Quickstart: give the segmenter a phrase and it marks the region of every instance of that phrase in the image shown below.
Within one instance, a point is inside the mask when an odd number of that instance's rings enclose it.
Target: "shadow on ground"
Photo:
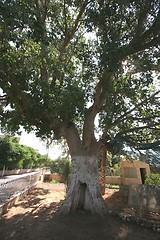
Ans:
[[[106,189],[105,194],[103,197],[106,203],[111,209],[116,210],[120,210],[126,208],[128,204],[128,196],[129,192],[128,189],[113,189],[115,190]],[[112,194],[108,194],[108,192],[110,192],[111,190]]]
[[[41,188],[36,188],[23,200],[17,203],[14,210],[19,209],[13,214],[8,214],[4,215],[0,222],[0,239],[7,240],[11,239],[14,240],[100,240],[124,240],[122,239],[129,240],[156,240],[160,239],[160,235],[156,233],[151,230],[142,228],[135,224],[131,223],[125,223],[121,221],[118,217],[109,215],[102,219],[96,216],[90,215],[92,214],[80,213],[75,215],[63,216],[59,216],[57,213],[62,202],[53,201],[46,205],[46,199],[54,196],[54,188],[53,191]]]

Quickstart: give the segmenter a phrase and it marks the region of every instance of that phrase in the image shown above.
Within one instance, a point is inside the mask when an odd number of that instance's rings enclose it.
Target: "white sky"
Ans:
[[[22,131],[22,133],[20,137],[20,144],[24,144],[23,145],[29,146],[35,149],[41,154],[46,155],[44,154],[48,154],[48,156],[52,159],[57,159],[62,153],[62,151],[59,145],[54,145],[54,146],[49,148],[49,151],[46,147],[46,146],[45,142],[42,141],[37,138],[34,133],[29,133],[29,134],[24,131]]]

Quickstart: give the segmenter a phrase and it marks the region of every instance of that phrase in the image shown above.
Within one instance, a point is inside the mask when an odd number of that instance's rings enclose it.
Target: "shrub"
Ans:
[[[158,173],[154,174],[152,174],[148,176],[147,177],[145,181],[145,184],[153,185],[160,186],[160,174]]]
[[[70,160],[66,159],[63,159],[63,158],[52,162],[51,169],[52,174],[54,172],[55,172],[61,175],[63,178],[65,182],[66,183],[67,183],[69,179],[69,175],[71,172],[71,164]]]
[[[54,179],[49,183],[55,184],[59,183],[59,181]]]

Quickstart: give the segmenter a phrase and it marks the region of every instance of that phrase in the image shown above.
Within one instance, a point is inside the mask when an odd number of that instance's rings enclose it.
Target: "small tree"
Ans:
[[[17,138],[13,137],[11,137],[7,136],[7,137],[0,138],[0,155],[1,157],[0,162],[0,166],[1,170],[5,165],[6,168],[11,169],[21,168],[23,165],[23,158],[22,149]]]
[[[51,160],[49,158],[46,162],[46,156],[41,155],[34,149],[30,147],[19,144],[19,142],[18,138],[10,136],[0,137],[0,157],[1,155],[0,162],[0,168],[2,169],[4,166],[9,169],[24,168],[29,168],[40,167],[49,165],[49,164]]]
[[[63,178],[65,183],[68,184],[69,178],[69,176],[71,172],[71,161],[65,158],[60,158],[62,159],[56,159],[58,160],[52,161],[50,168],[51,166],[51,171],[54,172],[58,173],[59,175],[60,173]]]

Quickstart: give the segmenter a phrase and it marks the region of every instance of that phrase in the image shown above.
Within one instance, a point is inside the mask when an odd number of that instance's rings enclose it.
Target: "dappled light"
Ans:
[[[59,215],[58,212],[65,196],[65,188],[64,184],[59,184],[41,183],[35,188],[31,190],[23,200],[19,201],[4,215],[0,221],[0,236],[5,240],[20,240],[24,239],[29,240],[69,240],[93,240],[102,239],[125,240],[125,239],[132,240],[136,240],[140,239],[147,240],[158,240],[158,233],[154,233],[152,230],[143,228],[134,223],[128,223],[122,222],[120,218],[116,215],[106,215],[103,219],[97,216],[89,213],[82,212],[78,214],[71,214],[67,216]],[[105,201],[108,205],[108,206],[113,208],[115,203],[115,210],[123,209],[127,200],[127,189],[106,189],[106,192],[104,196]]]
[[[51,0],[12,0],[8,1],[2,0],[0,4],[1,15],[0,20],[0,108],[1,132],[9,134],[20,133],[22,128],[29,133],[33,132],[36,136],[45,142],[48,149],[46,157],[41,156],[34,150],[28,147],[18,145],[18,139],[10,136],[0,138],[2,176],[6,174],[7,169],[40,167],[53,165],[49,158],[49,146],[61,142],[64,146],[66,157],[71,159],[61,173],[65,183],[69,183],[66,190],[63,184],[52,185],[48,183],[42,183],[26,195],[24,200],[18,202],[12,201],[12,207],[2,218],[0,222],[0,238],[16,240],[22,239],[31,240],[65,240],[129,239],[157,240],[160,229],[159,222],[141,222],[141,210],[137,215],[140,221],[134,218],[132,208],[138,206],[130,204],[130,189],[128,198],[127,191],[106,189],[105,195],[102,197],[107,182],[105,166],[114,167],[121,159],[121,154],[125,155],[127,160],[131,157],[135,166],[135,150],[139,152],[140,157],[144,161],[148,161],[154,168],[159,166],[159,159],[160,143],[159,139],[160,117],[159,53],[160,33],[159,29],[160,15],[159,0],[142,1],[128,0],[123,1],[115,0],[104,1],[100,0],[73,0]],[[146,184],[146,175],[149,174],[144,166],[140,166],[137,172],[127,166],[121,176],[115,178],[110,176],[117,184],[127,185],[131,183],[138,184]],[[12,189],[19,192],[28,190],[25,183],[17,181]],[[7,191],[5,183],[2,194],[3,198],[7,192],[7,202],[13,194],[9,185]],[[141,194],[140,202],[146,201],[145,194]],[[34,183],[44,179],[39,175]],[[98,158],[101,150],[104,159]],[[136,201],[138,190],[132,199]],[[146,217],[152,221],[152,214]],[[154,155],[154,163],[150,158]],[[32,180],[28,187],[33,186]],[[98,172],[101,164],[101,173]],[[111,176],[115,173],[110,170]],[[127,217],[126,212],[131,215]],[[72,168],[70,173],[70,164]]]

